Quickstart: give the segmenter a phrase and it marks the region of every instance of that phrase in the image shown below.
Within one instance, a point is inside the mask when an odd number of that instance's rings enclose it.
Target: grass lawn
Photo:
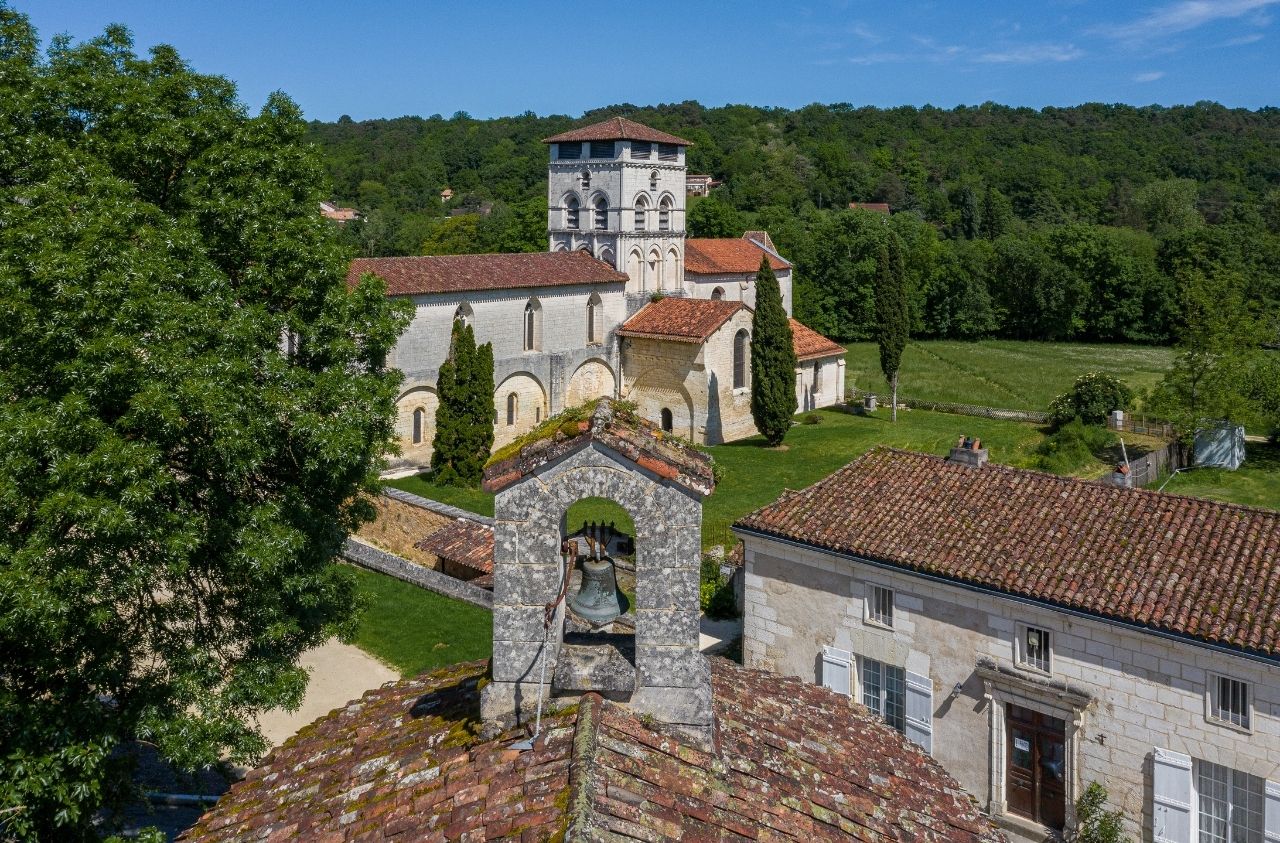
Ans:
[[[1280,446],[1270,444],[1249,442],[1247,446],[1246,460],[1236,472],[1219,469],[1196,469],[1178,474],[1165,487],[1163,491],[1276,509],[1280,508]]]
[[[918,399],[1043,411],[1053,397],[1068,390],[1077,376],[1093,370],[1114,375],[1137,391],[1154,386],[1172,364],[1173,352],[1170,348],[1127,345],[1094,345],[991,340],[975,342],[945,341],[920,341],[910,343],[905,350],[899,380],[900,395]],[[890,390],[880,371],[877,348],[874,343],[846,344],[846,386],[887,396]]]
[[[386,575],[351,566],[360,591],[368,600],[355,642],[357,646],[399,670],[404,677],[414,676],[423,671],[459,662],[490,657],[492,650],[492,614],[488,610],[442,596]]]

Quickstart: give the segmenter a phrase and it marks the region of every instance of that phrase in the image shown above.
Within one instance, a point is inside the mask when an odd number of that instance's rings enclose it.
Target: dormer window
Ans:
[[[610,141],[605,142],[601,141],[592,141],[590,144],[590,157],[594,159],[611,159],[615,157],[615,146],[614,142]]]
[[[658,143],[658,159],[664,161],[674,161],[678,160],[678,145],[672,144]]]
[[[557,146],[557,157],[561,160],[576,160],[581,158],[581,150],[582,148],[580,143],[559,143]]]
[[[631,158],[634,160],[645,160],[649,159],[652,153],[652,146],[651,142],[632,141],[631,146]]]

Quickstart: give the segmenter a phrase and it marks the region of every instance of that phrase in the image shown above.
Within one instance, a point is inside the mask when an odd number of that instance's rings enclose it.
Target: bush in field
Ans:
[[[1084,424],[1077,416],[1043,441],[1037,449],[1036,467],[1057,474],[1070,474],[1089,464],[1097,453],[1115,445],[1118,439],[1112,432],[1100,426]]]
[[[1111,375],[1091,372],[1077,378],[1071,390],[1053,399],[1049,406],[1050,423],[1057,429],[1078,417],[1087,425],[1104,425],[1110,411],[1127,408],[1133,398],[1133,392],[1128,386]]]

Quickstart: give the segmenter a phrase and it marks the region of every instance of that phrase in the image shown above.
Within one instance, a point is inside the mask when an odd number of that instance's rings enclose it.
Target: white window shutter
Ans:
[[[905,733],[908,738],[921,746],[926,752],[931,753],[932,722],[932,682],[928,676],[905,671],[906,691]]]
[[[1264,837],[1267,843],[1280,843],[1280,782],[1274,781],[1266,781],[1265,789]]]
[[[843,695],[847,696],[851,695],[851,668],[852,658],[849,652],[830,647],[824,647],[822,652],[821,673],[820,680],[822,685]]]
[[[1190,756],[1156,747],[1153,756],[1153,834],[1155,843],[1191,843],[1191,827],[1192,765]]]

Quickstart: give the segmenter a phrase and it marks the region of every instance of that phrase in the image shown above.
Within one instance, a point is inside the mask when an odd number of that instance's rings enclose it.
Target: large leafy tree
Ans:
[[[398,374],[385,368],[385,357],[407,318],[374,279],[346,288],[346,259],[316,211],[325,175],[303,137],[305,127],[294,103],[276,93],[256,116],[249,117],[228,80],[195,73],[167,46],[136,56],[128,32],[118,26],[80,46],[58,38],[44,55],[26,17],[0,5],[0,525],[0,827],[7,839],[73,840],[92,836],[91,817],[128,782],[118,745],[141,738],[184,767],[253,759],[266,748],[253,717],[264,709],[298,704],[307,681],[297,655],[353,623],[354,582],[332,562],[346,533],[372,514],[360,493],[373,490],[391,433]]]
[[[902,355],[908,339],[910,327],[909,305],[900,239],[895,232],[889,232],[882,244],[878,258],[877,284],[875,290],[876,320],[876,338],[882,372],[891,389],[892,397],[892,418],[896,422],[897,408],[898,378]]]
[[[765,255],[756,277],[756,308],[754,313],[750,346],[751,361],[751,410],[756,427],[771,447],[782,443],[796,409],[795,370],[797,364],[790,325],[781,297],[780,287],[768,259]]]

